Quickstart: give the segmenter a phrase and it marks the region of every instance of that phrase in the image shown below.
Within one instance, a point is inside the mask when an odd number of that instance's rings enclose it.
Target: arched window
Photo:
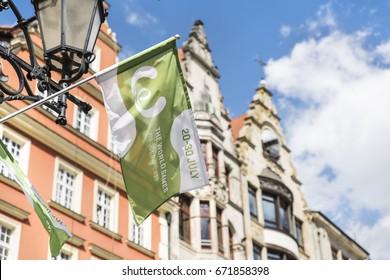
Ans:
[[[262,202],[265,226],[269,228],[274,228],[285,232],[295,236],[293,227],[292,218],[292,211],[293,195],[291,191],[286,187],[278,176],[269,169],[264,169],[259,177],[260,181],[260,186],[262,190]]]

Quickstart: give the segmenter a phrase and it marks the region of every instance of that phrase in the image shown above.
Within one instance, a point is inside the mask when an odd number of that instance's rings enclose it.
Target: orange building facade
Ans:
[[[65,223],[74,236],[65,244],[58,259],[159,259],[160,228],[158,211],[152,215],[139,227],[135,226],[125,190],[118,159],[113,152],[108,122],[99,86],[94,80],[70,92],[75,96],[91,105],[93,109],[87,114],[83,113],[72,102],[68,102],[67,117],[68,125],[63,127],[55,123],[56,116],[45,106],[31,110],[0,125],[0,137],[38,192],[57,217]],[[49,236],[19,186],[9,179],[5,171],[1,170],[0,183],[0,259],[43,260],[52,259],[49,248]],[[96,59],[91,65],[87,76],[116,63],[120,47],[107,23],[103,23],[96,46]],[[16,34],[17,30],[7,27],[0,27],[0,36],[1,44],[8,46],[20,57],[29,62],[24,39]],[[13,101],[0,104],[0,118],[28,105],[26,101]],[[34,44],[36,56],[42,66],[43,51],[37,27],[33,25],[30,31]],[[4,72],[9,76],[9,86],[18,87],[17,78],[6,61],[1,60]],[[30,85],[34,92],[45,95],[45,92],[39,92],[33,80]],[[59,75],[52,78],[59,81]]]

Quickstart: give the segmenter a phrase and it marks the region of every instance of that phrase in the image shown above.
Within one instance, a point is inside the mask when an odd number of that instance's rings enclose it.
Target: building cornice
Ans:
[[[121,49],[121,47],[117,42],[113,40],[111,36],[105,32],[101,32],[100,30],[98,37],[99,39],[103,41],[103,43],[110,47],[112,49],[117,53],[119,53]]]
[[[91,253],[92,254],[100,258],[107,260],[120,260],[124,259],[120,256],[110,252],[99,246],[95,244],[90,243],[89,246],[89,250]]]
[[[0,176],[0,182],[1,182],[21,192],[23,192],[23,190],[19,184],[12,180],[6,177],[2,176]]]
[[[121,242],[122,238],[122,236],[104,227],[103,227],[96,223],[92,221],[90,221],[90,227],[97,231],[98,231],[104,234],[117,241]]]
[[[127,246],[136,250],[144,254],[149,257],[154,259],[155,258],[155,254],[154,252],[143,247],[129,240],[127,240]]]
[[[55,209],[60,212],[80,222],[80,223],[84,223],[85,221],[85,217],[65,207],[54,201],[50,200],[49,200],[48,204],[51,208]]]
[[[80,248],[84,246],[85,241],[86,240],[82,238],[75,235],[72,236],[72,237],[67,240],[67,244],[68,243],[72,245]]]
[[[30,213],[5,201],[1,199],[0,200],[0,211],[1,211],[17,219],[24,221],[28,220]]]

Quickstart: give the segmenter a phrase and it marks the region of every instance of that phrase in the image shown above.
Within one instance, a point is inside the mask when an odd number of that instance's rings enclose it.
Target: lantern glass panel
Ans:
[[[97,0],[64,0],[65,2],[64,12],[65,16],[65,43],[67,47],[73,48],[80,51],[84,50],[87,38],[91,20],[92,20],[94,8],[96,4]]]
[[[100,30],[100,28],[102,21],[101,15],[98,9],[95,14],[93,24],[92,22],[92,27],[90,36],[88,40],[87,51],[92,52],[93,52],[93,49]]]
[[[40,26],[45,50],[48,51],[54,48],[59,46],[61,43],[61,1],[55,0],[40,0],[42,1],[35,1],[38,2],[36,7],[39,20],[40,20]]]

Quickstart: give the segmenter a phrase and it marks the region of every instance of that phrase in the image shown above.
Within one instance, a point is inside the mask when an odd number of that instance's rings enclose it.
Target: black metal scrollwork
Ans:
[[[20,100],[37,101],[42,99],[42,96],[34,94],[29,85],[28,81],[37,80],[37,87],[40,92],[45,92],[49,95],[63,89],[63,84],[72,82],[78,79],[88,71],[88,67],[94,58],[94,54],[87,54],[81,58],[81,63],[78,68],[78,72],[67,80],[63,80],[58,83],[51,79],[50,70],[54,70],[52,65],[39,66],[35,57],[33,44],[29,33],[28,28],[35,20],[35,16],[27,20],[23,18],[12,0],[0,0],[0,11],[11,9],[17,19],[17,25],[11,28],[16,30],[19,29],[23,32],[24,37],[26,41],[30,59],[29,63],[20,58],[13,53],[12,46],[6,46],[0,45],[0,104],[6,101]],[[80,100],[66,91],[63,99],[59,98],[60,102],[50,101],[45,102],[44,105],[58,114],[57,123],[62,125],[66,125],[65,110],[66,104],[62,104],[61,99],[69,100],[79,107],[84,113],[88,113],[92,107],[87,103]],[[1,60],[2,59],[8,62],[7,66],[11,66],[19,81],[19,86],[15,89],[8,85],[10,75],[7,75],[11,69],[4,69],[5,65]],[[22,94],[25,91],[27,95]]]

